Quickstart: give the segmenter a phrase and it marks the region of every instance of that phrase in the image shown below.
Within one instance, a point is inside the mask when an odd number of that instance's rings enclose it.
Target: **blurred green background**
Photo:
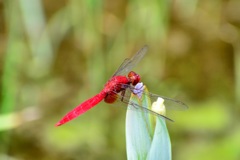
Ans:
[[[130,57],[145,44],[149,45],[149,52],[134,70],[139,73],[150,91],[161,95],[182,100],[191,107],[186,112],[170,112],[175,123],[167,122],[172,143],[173,160],[205,160],[222,159],[235,160],[240,159],[240,126],[239,122],[240,108],[240,0],[230,0],[201,1],[193,0],[153,0],[107,1],[91,0],[87,1],[69,0],[48,1],[34,0],[1,0],[0,5],[0,90],[0,159],[23,160],[47,160],[51,159],[66,160],[83,159],[87,160],[98,159],[126,159],[125,138],[125,108],[101,103],[96,107],[73,121],[60,127],[53,126],[66,113],[83,101],[98,93],[125,58]]]

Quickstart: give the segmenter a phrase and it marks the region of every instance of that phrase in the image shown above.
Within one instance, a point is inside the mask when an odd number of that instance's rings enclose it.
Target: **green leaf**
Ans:
[[[131,104],[136,104],[140,106],[148,107],[149,110],[152,105],[151,100],[147,95],[150,94],[143,94],[141,98],[136,95],[132,94],[130,100],[131,103],[128,105],[129,110],[127,110],[126,121],[126,136],[127,154],[127,158],[130,160],[134,159],[145,160],[147,159],[152,160],[152,159],[165,160],[171,159],[171,144],[170,139],[166,125],[164,118],[154,116],[153,118],[156,119],[156,125],[153,127],[150,114],[141,110],[142,109]],[[160,103],[156,103],[165,110],[165,106],[163,104],[164,100],[160,99]],[[145,93],[149,92],[145,86],[144,91]]]
[[[171,160],[172,155],[171,154],[171,143],[167,128],[165,120],[162,118],[158,117],[156,123],[155,131],[151,146],[147,159],[152,160],[158,159],[161,160]]]
[[[146,159],[148,153],[151,146],[151,126],[149,116],[147,113],[143,112],[137,108],[129,104],[127,112],[126,119],[126,137],[127,153],[127,157],[129,160],[134,159]],[[132,103],[140,105],[145,104],[146,106],[150,106],[151,102],[149,98],[145,96],[146,97],[143,96],[141,100],[136,95],[132,94],[130,100]]]

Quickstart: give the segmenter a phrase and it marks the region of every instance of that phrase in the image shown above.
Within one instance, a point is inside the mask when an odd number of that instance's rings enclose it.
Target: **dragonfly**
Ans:
[[[148,108],[145,106],[141,106],[131,101],[128,93],[138,94],[135,92],[133,92],[134,87],[141,81],[140,75],[131,70],[139,63],[148,51],[148,46],[146,45],[138,51],[132,58],[126,58],[117,70],[113,75],[107,82],[102,90],[98,94],[87,100],[83,102],[65,115],[55,126],[60,126],[76,118],[92,108],[102,101],[104,101],[111,104],[119,101],[133,107],[133,108],[141,110],[157,116],[159,116],[170,121],[174,121],[173,120]],[[159,97],[164,99],[164,104],[166,109],[183,110],[187,109],[188,107],[186,104],[178,100],[177,100],[151,93],[144,93],[144,90],[142,94],[147,94],[152,101],[156,101]],[[127,76],[124,75],[127,74]]]

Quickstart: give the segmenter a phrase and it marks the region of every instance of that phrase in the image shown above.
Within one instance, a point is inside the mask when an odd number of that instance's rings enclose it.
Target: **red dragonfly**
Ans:
[[[132,71],[130,71],[141,60],[147,52],[148,48],[146,45],[141,49],[130,59],[125,59],[118,69],[114,74],[110,80],[106,83],[102,91],[96,95],[80,104],[75,108],[64,116],[56,125],[57,126],[63,125],[65,123],[79,116],[87,111],[96,105],[103,100],[107,103],[113,103],[117,100],[127,104],[130,104],[135,109],[140,109],[147,112],[155,115],[160,116],[168,120],[172,121],[174,121],[169,118],[163,115],[157,113],[149,109],[144,106],[139,106],[139,105],[135,103],[130,101],[129,98],[125,92],[130,92],[135,94],[133,91],[134,86],[140,82],[140,76],[136,73]],[[180,101],[165,97],[150,93],[142,93],[144,94],[148,94],[148,95],[152,101],[156,101],[157,98],[160,97],[164,99],[164,103],[167,109],[184,110],[188,108],[187,105]],[[128,73],[128,76],[122,76],[127,73]]]

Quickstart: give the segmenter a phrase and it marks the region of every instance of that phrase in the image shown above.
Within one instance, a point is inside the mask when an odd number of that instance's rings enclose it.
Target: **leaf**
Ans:
[[[126,137],[127,153],[127,157],[129,160],[133,160],[137,159],[142,160],[156,160],[154,159],[163,160],[171,160],[171,143],[166,124],[164,119],[160,117],[152,117],[156,119],[156,124],[154,130],[151,121],[151,115],[146,112],[142,112],[140,108],[134,106],[135,103],[139,106],[144,106],[150,108],[152,105],[149,97],[145,94],[140,98],[136,95],[132,94],[130,99],[131,105],[129,104],[126,117]],[[159,99],[154,103],[157,110],[162,112],[159,114],[165,114],[165,106],[163,105],[164,99]],[[143,92],[148,92],[146,86]]]
[[[171,154],[171,143],[170,139],[166,125],[165,119],[158,117],[156,122],[156,126],[152,143],[147,159],[149,160],[153,160],[157,159],[162,160],[171,160],[172,155]]]
[[[135,107],[129,104],[128,108],[132,108],[127,110],[126,121],[126,137],[127,153],[127,157],[129,160],[136,159],[146,159],[148,153],[151,146],[151,126],[149,116],[150,115],[145,112],[141,112],[141,109],[139,112],[139,108],[135,108]],[[141,100],[136,95],[132,94],[130,100],[132,103],[140,105],[145,104],[144,106],[151,106],[151,102],[149,98],[145,96],[143,96]]]
[[[166,124],[165,119],[161,117],[157,117],[156,119],[156,123],[155,130],[153,138],[152,143],[147,159],[151,160],[155,159],[164,160],[171,160],[172,155],[171,154],[171,143],[167,128]],[[156,112],[164,115],[166,114],[166,110],[164,104],[164,99],[160,98],[158,98],[157,101],[152,104],[152,109]]]

